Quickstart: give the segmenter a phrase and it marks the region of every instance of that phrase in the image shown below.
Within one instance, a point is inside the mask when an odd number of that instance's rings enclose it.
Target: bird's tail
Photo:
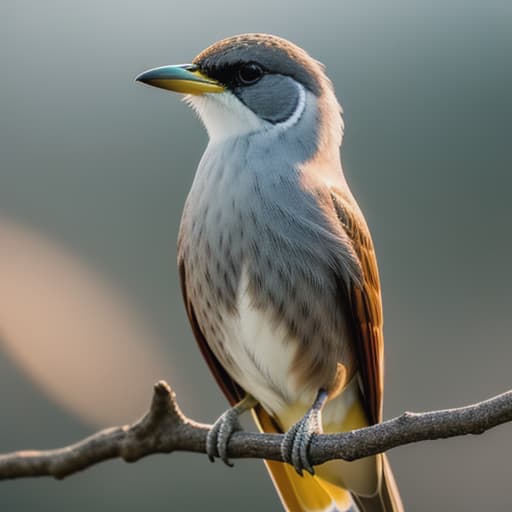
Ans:
[[[293,467],[287,464],[273,461],[264,461],[284,507],[288,512],[351,512],[355,510],[351,495],[347,490],[333,485],[320,478],[306,473],[302,476],[298,475]]]
[[[398,489],[388,460],[386,454],[381,454],[382,464],[382,478],[378,492],[375,496],[369,497],[365,497],[354,495],[353,496],[359,510],[363,512],[403,512],[403,507]]]
[[[298,475],[293,467],[284,463],[272,461],[265,461],[265,463],[285,510],[289,512],[350,512],[354,510],[351,494],[345,489],[335,486],[320,478],[306,473],[302,476]],[[256,422],[260,430],[264,432],[281,432],[281,430],[262,408],[258,407],[253,411]]]
[[[354,464],[341,461],[334,461],[330,463],[326,463],[324,471],[317,471],[317,475],[312,476],[307,473],[302,476],[298,475],[293,467],[284,463],[272,461],[265,461],[266,465],[284,508],[289,512],[404,512],[397,486],[386,456],[382,454],[373,459],[381,476],[377,492],[370,497],[358,495],[344,487],[338,482],[334,483],[329,476],[332,471],[338,473],[340,468],[345,469],[347,464]],[[257,424],[260,430],[266,432],[283,432],[280,427],[261,407],[257,407],[253,412]]]

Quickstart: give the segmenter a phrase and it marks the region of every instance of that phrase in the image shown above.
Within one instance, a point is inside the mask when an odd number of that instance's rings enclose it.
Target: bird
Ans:
[[[344,132],[342,110],[324,66],[297,45],[275,35],[254,33],[232,36],[215,43],[199,53],[190,64],[157,67],[141,73],[135,80],[151,86],[180,93],[202,120],[209,137],[184,206],[178,238],[177,260],[183,298],[190,323],[201,352],[231,407],[219,417],[208,433],[206,450],[211,461],[219,457],[228,465],[227,448],[231,434],[241,429],[239,416],[250,409],[260,431],[285,433],[281,451],[284,462],[264,461],[285,510],[293,512],[332,511],[391,512],[403,511],[400,494],[385,453],[350,462],[335,460],[313,467],[308,454],[312,439],[317,434],[349,431],[382,421],[384,351],[381,291],[375,251],[365,218],[352,194],[342,168],[340,149]]]

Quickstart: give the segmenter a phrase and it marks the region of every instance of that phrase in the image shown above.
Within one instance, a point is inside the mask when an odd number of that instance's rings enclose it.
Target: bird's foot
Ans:
[[[239,417],[241,414],[255,406],[257,403],[251,396],[247,395],[244,399],[234,406],[223,413],[212,426],[207,435],[206,451],[210,461],[213,463],[216,457],[220,457],[225,464],[231,467],[234,465],[229,461],[227,455],[227,450],[229,439],[234,432],[241,431],[242,427],[239,421]]]
[[[328,397],[328,393],[324,390],[320,390],[313,405],[303,417],[294,425],[289,430],[286,434],[281,446],[281,453],[284,461],[294,466],[298,474],[302,476],[304,469],[313,476],[315,472],[309,458],[309,447],[314,436],[323,432],[322,427],[322,409]]]
[[[213,425],[208,433],[207,438],[206,452],[210,461],[214,463],[215,457],[220,457],[225,464],[231,467],[234,466],[227,457],[227,445],[232,434],[237,431],[241,431],[242,429],[239,419],[240,413],[234,408],[229,409],[220,416]]]

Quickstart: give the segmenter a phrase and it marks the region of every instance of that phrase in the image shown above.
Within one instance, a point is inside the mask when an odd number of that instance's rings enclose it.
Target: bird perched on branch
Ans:
[[[185,99],[197,112],[209,133],[209,143],[201,160],[183,212],[178,243],[178,265],[187,313],[201,350],[232,407],[219,417],[208,435],[207,450],[210,458],[221,457],[227,464],[227,443],[232,432],[240,428],[238,416],[251,408],[261,431],[285,433],[281,454],[288,463],[265,462],[285,508],[290,511],[402,511],[401,500],[385,454],[352,462],[334,461],[312,468],[307,450],[315,433],[348,431],[381,421],[383,389],[383,339],[381,297],[376,259],[369,230],[343,175],[339,150],[343,134],[342,112],[323,66],[294,44],[272,35],[248,34],[224,39],[201,52],[190,65],[166,66],[150,70],[136,77],[139,82],[186,94]]]

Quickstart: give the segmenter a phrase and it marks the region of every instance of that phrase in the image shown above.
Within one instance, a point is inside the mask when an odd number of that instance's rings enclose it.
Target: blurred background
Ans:
[[[45,0],[3,0],[0,5],[0,315],[0,451],[57,447],[77,440],[102,427],[134,421],[148,407],[153,382],[164,377],[172,384],[187,415],[210,423],[227,407],[197,349],[182,306],[175,266],[176,239],[181,209],[207,137],[195,115],[175,95],[134,84],[134,76],[149,67],[190,61],[200,50],[222,37],[244,32],[272,32],[292,40],[325,63],[345,110],[346,133],[342,154],[346,174],[373,231],[380,264],[385,309],[387,369],[385,418],[403,412],[460,406],[511,389],[512,239],[512,128],[512,4],[509,0],[389,2],[268,0],[242,4],[233,0],[203,3],[150,0],[143,2]],[[205,455],[154,456],[131,465],[116,461],[102,464],[66,480],[34,479],[0,483],[0,511],[212,510],[279,510],[278,501],[260,461],[236,461],[236,470],[208,462]],[[510,468],[512,425],[505,425],[480,436],[425,443],[394,449],[390,455],[408,511],[511,511]]]

